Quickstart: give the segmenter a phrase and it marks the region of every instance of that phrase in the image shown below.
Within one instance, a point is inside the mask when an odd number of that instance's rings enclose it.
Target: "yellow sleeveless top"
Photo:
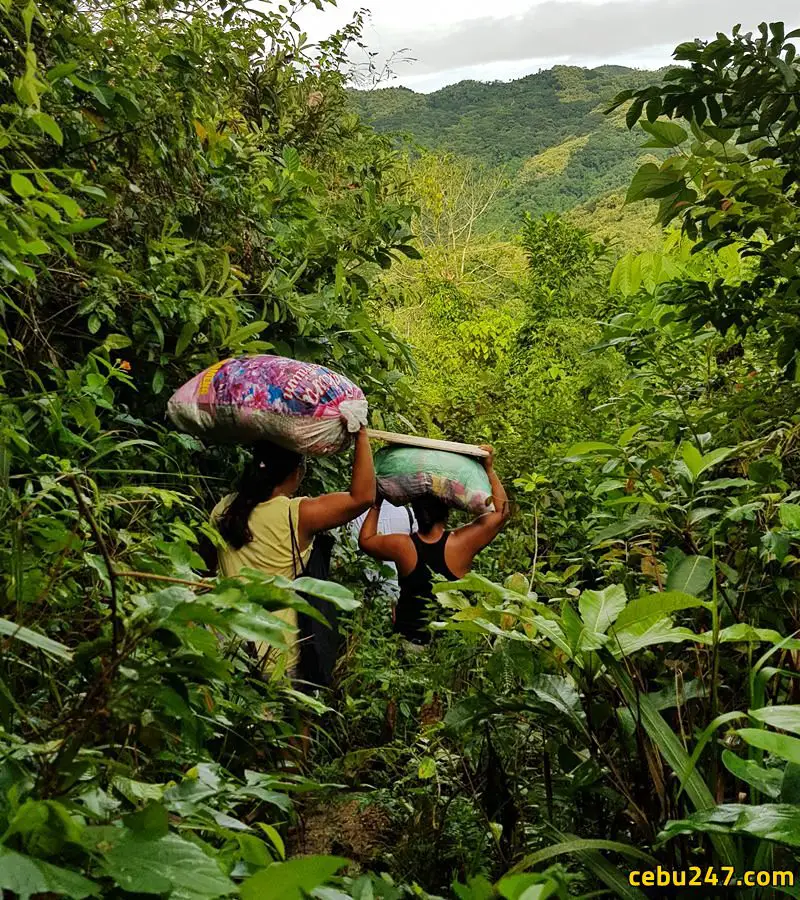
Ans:
[[[304,497],[294,497],[278,496],[255,507],[248,521],[253,540],[238,549],[228,546],[218,553],[220,571],[226,576],[236,576],[245,568],[255,569],[270,575],[281,575],[290,579],[300,576],[312,550],[313,542],[299,553],[299,560],[293,550],[289,519],[290,514],[294,526],[296,547],[300,548],[299,527],[299,508]],[[275,614],[292,628],[283,632],[288,648],[287,671],[292,672],[296,664],[298,656],[297,613],[290,609],[275,610]],[[214,508],[211,514],[212,523],[216,523],[235,495],[231,494],[223,498]],[[267,643],[257,643],[259,654],[267,653],[270,648]]]

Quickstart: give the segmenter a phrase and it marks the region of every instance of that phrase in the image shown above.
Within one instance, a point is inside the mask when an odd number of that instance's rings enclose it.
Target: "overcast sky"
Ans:
[[[346,22],[359,7],[369,7],[372,16],[364,34],[367,44],[383,57],[405,48],[415,62],[395,62],[396,83],[424,93],[464,79],[509,80],[558,64],[589,66],[611,63],[651,69],[669,63],[672,51],[678,43],[697,37],[712,37],[718,30],[727,32],[739,22],[749,31],[761,21],[785,21],[788,31],[800,25],[800,3],[796,0],[572,0],[373,0],[339,0],[338,8],[327,6],[323,14],[313,9],[304,10],[297,18],[312,40],[320,39]]]

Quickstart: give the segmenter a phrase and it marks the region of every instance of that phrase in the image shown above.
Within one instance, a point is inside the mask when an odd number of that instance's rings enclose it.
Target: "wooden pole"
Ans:
[[[387,442],[387,443],[448,452],[479,458],[488,458],[488,452],[475,445],[439,440],[411,435],[407,435],[370,429],[367,429],[367,433],[370,438]]]

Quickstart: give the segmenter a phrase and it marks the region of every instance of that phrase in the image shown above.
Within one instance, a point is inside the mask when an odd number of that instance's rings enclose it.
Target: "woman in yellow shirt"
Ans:
[[[246,567],[272,575],[281,575],[291,579],[301,575],[311,555],[315,535],[350,522],[374,504],[376,487],[372,455],[366,431],[363,427],[357,436],[349,491],[326,494],[315,498],[296,496],[306,471],[304,456],[268,442],[257,445],[235,493],[225,497],[214,508],[211,517],[227,546],[218,553],[219,568],[225,576],[236,576]],[[289,649],[286,671],[293,675],[298,660],[297,633],[297,616],[294,610],[285,609],[275,613],[292,628],[283,634]]]

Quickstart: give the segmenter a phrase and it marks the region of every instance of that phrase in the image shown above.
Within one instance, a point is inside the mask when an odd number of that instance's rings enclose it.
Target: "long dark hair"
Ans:
[[[218,531],[227,543],[237,551],[254,539],[249,526],[249,518],[256,506],[269,500],[275,488],[288,478],[304,461],[303,456],[267,441],[253,446],[253,458],[247,465],[238,484],[234,499],[229,503],[217,522]]]
[[[438,523],[446,525],[448,520],[450,509],[444,501],[431,495],[425,495],[411,500],[411,505],[417,520],[419,533],[426,534]]]

